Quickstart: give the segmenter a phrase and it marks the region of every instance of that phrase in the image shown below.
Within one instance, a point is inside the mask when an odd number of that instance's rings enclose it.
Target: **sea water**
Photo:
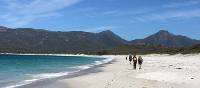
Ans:
[[[109,61],[111,61],[105,58],[90,57],[80,56],[64,56],[36,55],[0,55],[0,88],[13,88],[25,85],[40,80],[49,78],[53,78],[67,75],[70,73],[76,72],[93,67],[93,66],[105,63]]]

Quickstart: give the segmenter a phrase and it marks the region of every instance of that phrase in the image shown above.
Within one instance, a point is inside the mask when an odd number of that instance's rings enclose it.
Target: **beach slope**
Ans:
[[[131,66],[128,61],[125,60],[125,56],[105,56],[103,57],[111,58],[115,58],[115,61],[110,64],[97,68],[103,71],[101,72],[95,73],[91,73],[87,75],[84,75],[76,77],[60,80],[57,82],[61,85],[63,85],[67,88],[190,88],[199,88],[200,84],[200,63],[200,55],[183,55],[179,54],[181,55],[146,55],[142,56],[144,60],[143,67],[142,71],[137,68],[137,70],[133,70],[132,64]]]

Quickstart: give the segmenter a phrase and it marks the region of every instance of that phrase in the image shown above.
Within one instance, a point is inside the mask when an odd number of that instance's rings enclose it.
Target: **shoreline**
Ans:
[[[92,57],[96,57],[97,56],[98,57],[100,55],[93,55],[79,54],[28,54],[14,53],[0,53],[0,55],[18,55],[31,56],[37,55],[38,56],[83,56],[88,57],[86,56]]]
[[[197,88],[200,86],[199,81],[200,83],[200,74],[199,76],[200,70],[200,54],[190,54],[184,55],[180,54],[172,55],[166,55],[151,54],[147,55],[140,55],[144,58],[143,68],[142,70],[136,69],[138,70],[133,70],[132,64],[131,66],[128,61],[125,60],[126,55],[108,55],[98,56],[100,57],[109,58],[113,58],[113,61],[103,64],[94,66],[94,67],[84,70],[70,74],[69,75],[56,78],[47,79],[39,81],[19,87],[15,87],[18,88],[134,88],[186,88],[190,87],[191,88]]]
[[[59,88],[66,88],[62,86],[63,85],[57,84],[58,79],[59,80],[66,79],[80,76],[85,75],[92,73],[96,73],[101,72],[101,70],[97,68],[101,67],[106,66],[104,65],[110,64],[115,61],[113,58],[106,58],[109,56],[103,56],[87,55],[64,55],[67,56],[76,56],[91,57],[104,58],[106,59],[102,61],[105,62],[100,64],[95,64],[95,65],[89,68],[84,69],[76,72],[69,73],[69,74],[58,77],[52,78],[47,78],[35,81],[31,83],[15,87],[12,87],[13,88],[56,88],[54,87]],[[10,87],[6,87],[6,88],[10,88]],[[31,55],[33,55],[32,53]],[[36,55],[35,53],[34,55]],[[52,56],[51,54],[50,56]]]
[[[111,62],[100,65],[95,66],[95,67],[84,70],[81,70],[81,71],[66,75],[67,76],[63,76],[56,78],[47,79],[39,81],[29,84],[23,86],[17,87],[15,88],[56,88],[54,87],[59,88],[66,88],[66,86],[63,86],[63,85],[59,83],[59,79],[60,80],[66,79],[73,78],[81,76],[88,75],[92,73],[96,73],[101,72],[103,71],[98,68],[101,67],[102,67],[108,64],[110,64],[114,61],[111,61]]]
[[[200,54],[190,55],[192,54],[186,55],[176,54],[178,55],[141,55],[144,59],[143,67],[142,71],[137,68],[137,70],[133,70],[132,64],[131,66],[128,61],[125,60],[125,56],[124,55],[110,56],[114,58],[115,58],[116,61],[111,64],[104,65],[103,67],[98,67],[101,71],[96,73],[92,73],[75,77],[57,80],[57,82],[55,82],[55,85],[60,85],[64,88],[199,88],[200,76],[199,74],[200,70],[200,64],[199,66],[200,60]],[[43,87],[46,88],[51,88],[54,84],[53,85],[49,85],[49,87]]]

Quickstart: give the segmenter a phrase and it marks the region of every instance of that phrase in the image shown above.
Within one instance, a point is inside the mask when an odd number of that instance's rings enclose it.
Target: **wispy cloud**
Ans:
[[[191,14],[191,17],[194,17],[194,11],[196,14],[196,9],[192,8],[191,9],[187,9],[189,6],[189,8],[200,4],[200,1],[198,0],[187,0],[189,1],[176,2],[178,1],[168,3],[160,6],[161,7],[153,8],[140,8],[128,10],[113,9],[109,10],[110,9],[100,10],[96,9],[92,11],[87,12],[86,11],[85,16],[93,18],[98,17],[117,17],[115,18],[124,17],[129,17],[133,16],[134,20],[145,21],[145,20],[149,20],[164,19],[177,17],[182,17],[187,15],[188,18]],[[181,10],[183,9],[187,8],[186,9],[188,10]],[[179,14],[183,13],[182,14],[182,15]]]
[[[105,15],[114,15],[120,13],[119,11],[115,10],[108,10],[110,11],[106,11],[101,14]]]
[[[181,2],[177,2],[164,5],[163,7],[170,8],[180,7],[184,7],[189,6],[196,5],[200,4],[200,1],[198,0],[187,0],[189,1]]]
[[[195,6],[199,4],[200,4],[200,1],[193,0],[191,1],[181,2],[171,3],[163,5],[164,8],[157,10],[158,9],[147,11],[147,12],[134,15],[132,20],[131,21],[131,22],[135,22],[140,21],[140,22],[153,21],[164,21],[170,19],[186,19],[191,18],[200,17],[200,8],[198,7],[194,7],[193,9],[193,6]]]
[[[8,25],[16,27],[18,27],[26,25],[35,20],[42,18],[55,16],[59,16],[59,15],[58,11],[70,6],[71,6],[81,1],[82,0],[29,0],[25,2],[26,1],[20,0],[22,1],[16,0],[5,0],[3,1],[7,4],[3,7],[7,8],[7,11],[3,14],[0,17],[1,20],[5,21]]]
[[[92,17],[100,17],[105,16],[103,17],[108,16],[113,16],[111,17],[118,16],[119,16],[123,13],[121,11],[115,10],[108,10],[104,11],[100,11],[102,12],[98,11],[95,11],[92,13],[87,14],[87,16]]]
[[[119,26],[111,25],[99,25],[101,26],[87,27],[82,26],[76,27],[67,27],[64,29],[69,29],[75,31],[80,31],[84,30],[86,32],[92,32],[96,33],[101,32],[107,30],[115,30],[119,28]]]
[[[106,26],[102,26],[91,28],[87,28],[88,32],[99,32],[107,30],[113,30],[119,27],[115,26],[112,26],[108,25]]]
[[[147,21],[154,21],[159,20],[160,21],[170,19],[185,19],[189,18],[200,17],[200,9],[195,9],[197,10],[188,10],[176,11],[172,11],[160,13],[153,13],[149,14],[136,17],[133,19],[140,21],[144,21],[142,22]]]

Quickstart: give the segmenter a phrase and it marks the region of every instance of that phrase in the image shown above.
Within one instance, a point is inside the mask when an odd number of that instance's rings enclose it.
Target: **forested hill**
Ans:
[[[94,52],[104,50],[112,49],[119,46],[123,46],[127,45],[136,47],[147,46],[161,46],[166,48],[173,47],[171,48],[189,47],[197,44],[200,43],[200,41],[185,36],[177,35],[171,33],[167,31],[162,30],[144,39],[139,39],[131,41],[126,41],[128,40],[123,39],[111,31],[109,30],[104,31],[97,33],[88,32],[80,31],[71,31],[67,32],[55,31],[50,31],[41,29],[25,28],[16,28],[16,29],[4,27],[0,26],[0,53],[79,53]],[[144,47],[143,49],[153,50],[158,47],[150,47],[146,48]]]
[[[3,53],[51,53],[65,53],[74,52],[85,51],[98,50],[110,48],[127,43],[127,41],[121,38],[109,30],[98,33],[94,33],[79,31],[62,32],[56,31],[50,31],[38,29],[26,28],[21,28],[13,29],[4,27],[0,27],[0,52]]]

